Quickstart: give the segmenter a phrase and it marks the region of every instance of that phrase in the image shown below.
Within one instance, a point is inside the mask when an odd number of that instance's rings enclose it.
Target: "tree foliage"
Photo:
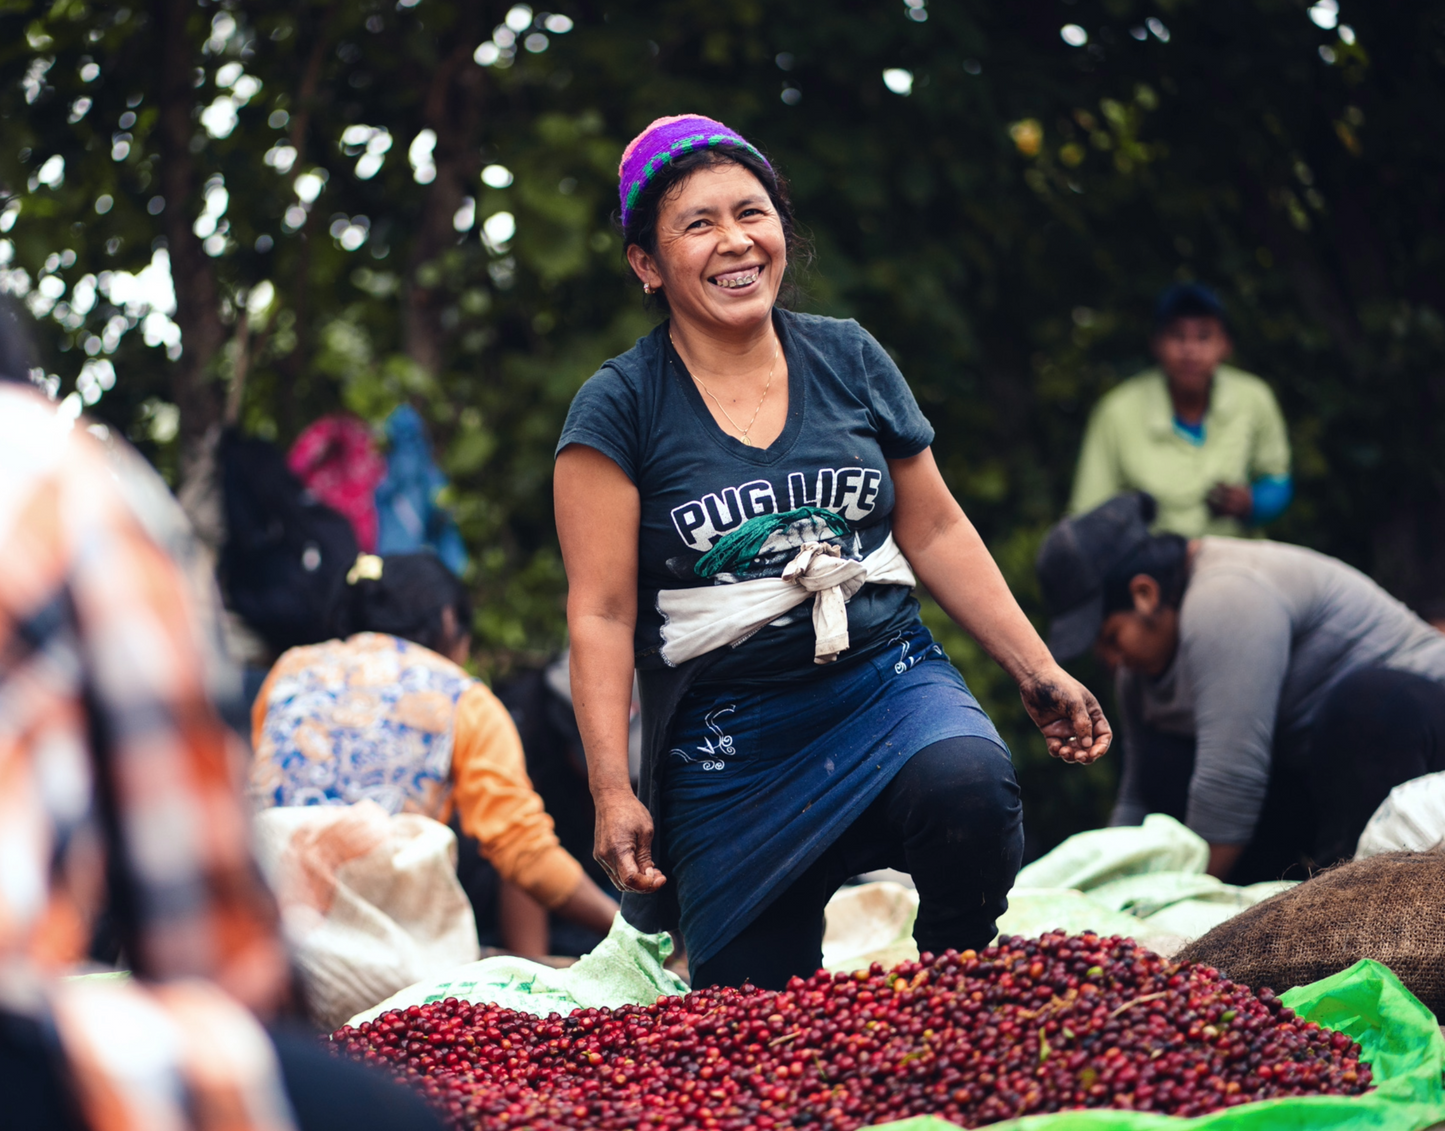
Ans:
[[[1445,120],[1445,5],[1384,0],[1340,13],[1331,0],[1075,0],[1071,3],[889,0],[822,5],[793,0],[564,1],[560,11],[440,0],[162,0],[129,8],[70,0],[4,0],[0,23],[0,286],[23,294],[42,324],[47,367],[60,395],[131,438],[178,484],[224,419],[286,443],[314,416],[344,406],[374,421],[408,399],[431,421],[475,567],[479,637],[492,664],[540,655],[561,642],[563,584],[550,511],[551,449],[571,395],[588,374],[650,326],[612,224],[617,159],[626,140],[657,115],[693,110],[724,119],[764,147],[788,176],[817,258],[801,275],[807,308],[860,319],[896,355],[936,428],[943,472],[1034,613],[1033,550],[1064,502],[1085,416],[1100,393],[1143,364],[1151,297],[1173,278],[1205,278],[1226,293],[1241,363],[1272,381],[1292,426],[1299,500],[1275,533],[1351,559],[1421,608],[1445,598],[1440,429],[1445,347]],[[1100,819],[1113,785],[1109,768],[1075,772],[1048,763],[1006,680],[931,609],[929,615],[1014,746],[1040,845]]]

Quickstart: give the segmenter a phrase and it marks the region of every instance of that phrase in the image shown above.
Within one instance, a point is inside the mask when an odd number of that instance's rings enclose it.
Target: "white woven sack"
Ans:
[[[1395,787],[1377,809],[1360,836],[1355,858],[1362,858],[1398,851],[1427,852],[1445,845],[1445,772],[1437,772],[1411,780]]]
[[[260,811],[255,820],[256,845],[261,864],[280,902],[284,927],[304,984],[309,1008],[316,1021],[330,1029],[403,988],[480,957],[473,910],[456,877],[457,842],[450,828],[417,814],[390,815],[372,800],[349,806],[276,808]]]
[[[912,934],[920,899],[915,890],[893,881],[876,881],[842,888],[832,896],[825,909],[825,932],[822,945],[823,967],[835,973],[868,968],[875,960],[886,967],[916,958],[918,953]]]

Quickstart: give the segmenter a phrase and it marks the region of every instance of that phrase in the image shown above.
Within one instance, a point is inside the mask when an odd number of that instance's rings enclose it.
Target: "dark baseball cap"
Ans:
[[[1062,662],[1082,654],[1092,648],[1104,621],[1104,582],[1111,570],[1150,538],[1149,525],[1157,512],[1154,497],[1142,491],[1121,495],[1082,515],[1066,518],[1054,526],[1045,538],[1036,560],[1036,570],[1050,622],[1047,643],[1055,658]]]

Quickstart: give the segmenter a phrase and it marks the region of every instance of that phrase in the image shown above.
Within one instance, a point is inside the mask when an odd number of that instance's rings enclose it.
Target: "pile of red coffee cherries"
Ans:
[[[795,978],[783,992],[711,988],[643,1005],[544,1017],[452,999],[390,1013],[333,1034],[333,1049],[362,1062],[389,1067],[419,1087],[457,1129],[700,1128],[716,1131],[809,1127],[811,1131],[844,1131],[919,1114],[935,1114],[966,1127],[1070,1108],[1110,1107],[1191,1116],[1270,1097],[1361,1093],[1369,1088],[1372,1072],[1349,1037],[1300,1020],[1267,989],[1254,991],[1224,979],[1211,967],[1174,965],[1122,938],[1050,933],[1036,939],[1004,937],[982,952],[926,954],[895,969]]]

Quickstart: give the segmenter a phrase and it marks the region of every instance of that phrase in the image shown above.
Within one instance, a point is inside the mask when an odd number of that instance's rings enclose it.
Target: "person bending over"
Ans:
[[[596,854],[623,893],[623,915],[646,931],[681,926],[695,985],[753,983],[776,989],[820,966],[824,904],[846,876],[888,865],[911,871],[922,898],[914,936],[924,951],[984,946],[991,939],[1022,856],[1021,804],[1012,764],[998,733],[925,627],[910,592],[917,580],[1013,675],[1051,753],[1075,762],[1097,759],[1109,746],[1109,727],[1092,695],[1057,666],[1021,611],[980,538],[945,486],[929,448],[934,434],[891,358],[858,323],[792,313],[776,303],[796,237],[783,183],[756,149],[722,123],[692,116],[657,120],[625,150],[620,189],[626,255],[645,292],[656,294],[671,316],[626,353],[605,363],[575,397],[556,450],[556,517],[569,584],[572,689],[597,812]],[[628,722],[635,669],[640,680],[644,745],[640,802],[628,780]]]
[[[1210,843],[1210,873],[1239,883],[1279,877],[1284,868],[1310,858],[1320,866],[1351,856],[1364,825],[1394,785],[1445,768],[1445,638],[1368,578],[1342,562],[1305,548],[1262,540],[1148,534],[1154,502],[1137,492],[1060,523],[1047,536],[1038,559],[1039,577],[1051,618],[1049,645],[1061,660],[1092,649],[1116,671],[1124,751],[1123,779],[1111,823],[1136,824],[1151,811],[1176,815]]]
[[[1199,284],[1182,284],[1165,291],[1157,306],[1151,347],[1160,366],[1126,381],[1103,397],[1091,416],[1079,458],[1069,512],[1079,515],[1123,492],[1144,489],[1158,501],[1155,529],[1195,537],[1207,534],[1240,535],[1269,523],[1284,512],[1292,496],[1289,447],[1283,417],[1272,392],[1262,379],[1223,363],[1233,352],[1224,310],[1215,292]]]
[[[464,829],[505,882],[501,901],[503,944],[521,954],[546,953],[545,915],[516,898],[520,891],[542,906],[603,934],[609,929],[618,907],[558,843],[553,823],[527,776],[521,743],[511,717],[489,689],[458,666],[470,653],[470,603],[463,584],[431,553],[414,553],[383,558],[362,554],[350,574],[338,614],[339,639],[287,650],[269,673],[253,707],[252,797],[259,806],[348,804],[371,798],[390,813],[415,812],[443,821],[454,804]]]

